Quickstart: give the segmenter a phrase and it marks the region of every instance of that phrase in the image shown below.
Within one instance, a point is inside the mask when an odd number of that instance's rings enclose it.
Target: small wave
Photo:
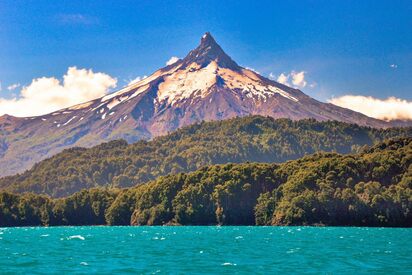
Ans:
[[[72,235],[74,236],[70,236],[67,238],[68,240],[75,239],[85,240],[85,238],[83,236],[79,235]]]
[[[235,266],[238,264],[227,262],[226,262],[221,265],[223,266]]]
[[[243,236],[238,236],[236,237],[234,238],[236,239],[243,239]]]
[[[40,237],[47,237],[51,235],[48,234],[42,234],[44,235],[40,235]]]
[[[86,266],[90,265],[86,262],[80,262],[80,265]]]

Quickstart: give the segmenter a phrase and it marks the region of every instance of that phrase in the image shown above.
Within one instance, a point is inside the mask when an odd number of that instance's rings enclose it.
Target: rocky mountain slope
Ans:
[[[165,134],[180,127],[204,120],[209,121],[249,115],[262,115],[277,118],[289,118],[295,120],[311,118],[321,121],[334,120],[379,128],[391,127],[390,123],[368,117],[359,113],[330,104],[320,102],[297,90],[268,79],[250,70],[241,67],[226,54],[208,32],[201,39],[200,45],[189,53],[185,58],[159,70],[143,80],[104,97],[45,115],[36,117],[19,118],[6,115],[0,118],[0,176],[10,175],[24,170],[30,167],[36,162],[59,152],[66,148],[76,146],[92,146],[105,141],[122,138],[130,142],[146,139]]]

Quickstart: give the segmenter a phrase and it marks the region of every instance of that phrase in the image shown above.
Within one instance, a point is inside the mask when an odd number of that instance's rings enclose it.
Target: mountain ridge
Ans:
[[[74,146],[90,147],[109,140],[124,139],[131,143],[144,139],[148,139],[165,134],[181,127],[202,121],[209,121],[254,115],[261,115],[276,118],[289,118],[294,120],[313,118],[320,121],[335,120],[378,128],[386,128],[394,125],[390,123],[368,117],[362,114],[327,103],[323,103],[311,98],[300,91],[271,80],[240,66],[228,56],[216,42],[210,33],[206,33],[201,39],[199,46],[190,52],[185,58],[158,70],[148,77],[106,96],[40,116],[20,118],[9,116],[0,117],[0,176],[11,175],[29,168],[38,161]]]

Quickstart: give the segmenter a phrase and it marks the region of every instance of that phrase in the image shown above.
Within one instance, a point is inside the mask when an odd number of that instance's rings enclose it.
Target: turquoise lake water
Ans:
[[[357,273],[378,273],[382,274],[405,273],[412,273],[412,229],[376,228],[310,227],[56,227],[52,228],[0,228],[0,274],[29,273],[88,273],[111,274],[127,273],[160,274],[187,274],[210,273],[215,274],[272,273],[321,273],[326,274]]]

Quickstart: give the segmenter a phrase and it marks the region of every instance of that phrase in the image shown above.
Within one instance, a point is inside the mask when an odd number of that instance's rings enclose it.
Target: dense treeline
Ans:
[[[91,189],[87,190],[83,190],[73,195],[66,198],[52,199],[46,196],[31,193],[21,194],[14,194],[6,192],[0,193],[0,226],[35,226],[46,225],[50,226],[63,225],[102,225],[106,223],[105,213],[112,203],[118,194],[117,190]]]
[[[298,121],[251,116],[223,121],[201,123],[181,129],[166,136],[157,138],[151,141],[142,141],[129,145],[123,140],[106,143],[89,149],[81,148],[72,148],[37,164],[31,169],[21,174],[0,179],[0,189],[16,193],[29,192],[49,195],[53,197],[65,197],[83,189],[99,187],[129,187],[149,181],[165,175],[194,171],[206,165],[230,163],[257,162],[282,162],[320,151],[346,153],[357,152],[365,145],[370,146],[387,138],[412,136],[412,128],[375,129],[333,121],[319,122],[311,119]]]
[[[281,164],[251,163],[216,165],[205,167],[193,172],[164,176],[146,184],[127,189],[98,189],[84,190],[66,198],[53,199],[40,195],[28,194],[14,195],[7,193],[0,194],[0,226],[33,225],[103,224],[118,225],[162,225],[166,224],[203,225],[221,224],[227,225],[340,225],[375,226],[412,226],[412,138],[401,138],[383,142],[358,154],[342,155],[335,153],[318,153]]]

